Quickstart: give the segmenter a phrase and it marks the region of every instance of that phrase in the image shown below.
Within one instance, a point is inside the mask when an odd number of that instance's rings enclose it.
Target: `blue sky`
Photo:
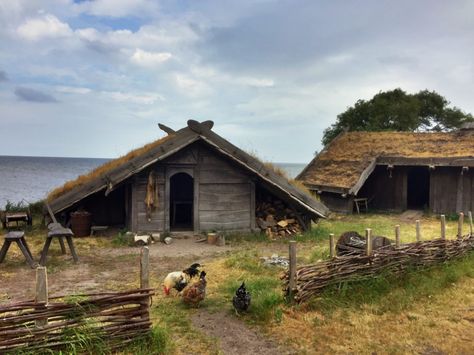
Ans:
[[[241,0],[237,1],[65,0],[0,1],[0,155],[17,155],[100,157],[113,158],[162,136],[156,124],[160,122],[177,129],[183,127],[188,119],[215,120],[215,131],[234,143],[266,160],[281,162],[308,162],[320,147],[323,130],[336,120],[336,116],[359,99],[368,99],[378,92],[399,87],[411,93],[424,89],[436,90],[465,111],[473,112],[474,5],[473,1],[315,1]]]

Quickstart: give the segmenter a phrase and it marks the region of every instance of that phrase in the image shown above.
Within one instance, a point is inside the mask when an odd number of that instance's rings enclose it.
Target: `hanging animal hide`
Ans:
[[[148,221],[152,220],[151,219],[151,215],[152,211],[158,207],[158,190],[156,182],[155,175],[153,171],[152,170],[149,174],[148,179],[146,195],[145,200],[146,209],[146,213]]]

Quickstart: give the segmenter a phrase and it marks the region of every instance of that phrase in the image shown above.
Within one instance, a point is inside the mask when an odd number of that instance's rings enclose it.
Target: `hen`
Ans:
[[[184,303],[194,306],[198,306],[204,299],[206,295],[206,286],[207,284],[205,271],[202,271],[200,274],[199,280],[193,284],[185,288],[182,293]]]
[[[169,273],[164,280],[163,284],[165,295],[169,295],[171,289],[176,289],[179,293],[186,287],[191,279],[199,274],[198,268],[202,265],[195,263],[186,269],[182,271],[177,271]]]
[[[234,307],[237,312],[245,312],[249,308],[251,300],[251,296],[250,294],[246,289],[244,281],[239,288],[238,288],[232,301]]]

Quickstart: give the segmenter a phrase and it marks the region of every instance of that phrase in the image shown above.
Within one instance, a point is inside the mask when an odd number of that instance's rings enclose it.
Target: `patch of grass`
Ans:
[[[397,313],[411,308],[418,300],[431,298],[440,293],[447,288],[451,287],[463,277],[474,278],[474,252],[464,257],[442,264],[423,269],[414,269],[402,275],[384,274],[367,280],[341,283],[328,288],[318,297],[311,300],[308,306],[312,309],[316,309],[327,314],[339,309],[346,308],[358,309],[368,305],[374,308],[374,312],[382,314],[386,312]]]
[[[228,257],[225,261],[225,266],[228,268],[232,268],[244,270],[251,273],[256,273],[263,272],[265,268],[261,262],[258,255],[257,251],[253,250],[251,251],[244,251],[239,253],[235,253]]]
[[[131,239],[129,235],[127,235],[127,231],[119,231],[119,232],[116,237],[115,236],[112,240],[112,246],[117,247],[130,246],[131,244]]]
[[[170,342],[170,338],[168,332],[163,328],[158,326],[154,326],[149,333],[145,335],[134,340],[130,345],[125,348],[122,352],[127,354],[144,355],[152,355],[165,354],[169,353]]]

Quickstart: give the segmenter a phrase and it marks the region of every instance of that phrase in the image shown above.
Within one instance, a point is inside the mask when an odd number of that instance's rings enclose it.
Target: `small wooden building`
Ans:
[[[435,213],[443,213],[448,214],[463,211],[474,210],[474,132],[472,124],[466,124],[462,130],[446,133],[376,132],[351,132],[343,133],[337,137],[318,155],[310,163],[296,179],[301,181],[313,192],[318,194],[327,207],[334,211],[352,213],[354,206],[354,199],[367,199],[370,208],[375,210],[398,211],[409,209],[428,209]]]
[[[310,220],[326,216],[327,208],[309,194],[293,186],[289,181],[255,158],[236,147],[212,131],[213,121],[199,122],[190,120],[185,128],[175,131],[163,125],[159,125],[168,135],[161,139],[131,152],[125,156],[107,163],[88,174],[68,183],[52,192],[48,199],[54,214],[68,216],[71,211],[83,209],[91,213],[96,225],[121,225],[135,232],[152,232],[186,230],[195,232],[217,230],[250,231],[256,229],[256,207],[261,199],[266,200],[271,196],[293,211],[306,226],[310,225]]]

